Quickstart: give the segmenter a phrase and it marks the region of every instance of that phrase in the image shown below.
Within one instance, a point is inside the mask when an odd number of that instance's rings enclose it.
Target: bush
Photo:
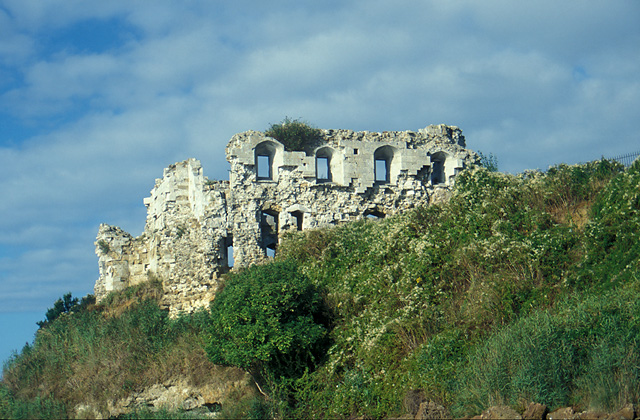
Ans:
[[[491,172],[497,172],[498,170],[498,160],[496,156],[492,153],[488,155],[484,155],[482,152],[478,151],[478,154],[480,158],[479,164],[486,169]]]
[[[206,350],[213,363],[243,368],[266,379],[292,378],[300,376],[306,369],[313,369],[321,356],[327,329],[322,313],[322,302],[320,294],[305,275],[301,274],[292,262],[284,261],[250,268],[240,273],[229,276],[222,290],[211,305],[211,324]]]
[[[0,418],[7,419],[58,419],[67,418],[66,408],[64,404],[51,398],[43,398],[37,397],[30,400],[22,400],[16,399],[4,385],[0,384]]]
[[[583,298],[576,298],[566,301],[554,312],[548,310],[535,312],[493,334],[469,356],[465,368],[457,374],[458,392],[453,411],[456,416],[472,415],[496,404],[506,403],[517,409],[524,402],[542,402],[552,407],[576,405],[584,409],[613,410],[626,403],[637,403],[640,397],[640,330],[637,317],[640,307],[635,291],[629,290]]]
[[[608,288],[631,281],[640,279],[640,188],[640,160],[636,160],[634,164],[611,181],[606,187],[604,191],[595,202],[592,208],[592,219],[585,228],[584,252],[585,256],[584,260],[580,266],[575,281],[577,286],[584,287],[597,283],[600,287]]]
[[[265,135],[274,138],[283,144],[286,150],[293,151],[309,151],[322,142],[323,138],[322,132],[318,129],[313,127],[306,122],[295,119],[291,119],[286,116],[283,121],[277,124],[271,124],[269,128],[265,131]]]
[[[72,292],[67,293],[61,298],[55,301],[53,307],[48,309],[45,315],[45,320],[36,322],[37,325],[41,328],[45,327],[50,324],[56,319],[64,313],[68,313],[73,311],[79,306],[78,299],[72,297]]]
[[[190,315],[183,315],[175,319],[169,319],[167,311],[160,308],[157,302],[146,297],[156,294],[156,284],[147,284],[112,293],[109,300],[116,306],[92,305],[93,296],[86,297],[64,316],[57,317],[37,332],[33,345],[27,345],[4,364],[2,383],[11,394],[11,411],[19,408],[24,412],[45,413],[24,415],[32,418],[47,417],[65,417],[58,414],[46,415],[45,410],[64,410],[65,405],[70,411],[78,404],[89,404],[105,413],[108,400],[122,399],[132,392],[177,376],[185,377],[195,385],[207,380],[213,368],[203,349],[203,338],[209,322],[209,312],[202,310]],[[4,410],[6,396],[0,394],[0,409]]]

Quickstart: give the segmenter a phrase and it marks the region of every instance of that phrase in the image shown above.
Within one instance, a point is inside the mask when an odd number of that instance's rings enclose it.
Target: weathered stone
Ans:
[[[546,405],[537,403],[531,403],[522,415],[523,420],[545,420],[546,416],[548,412],[548,408]]]
[[[564,408],[559,408],[551,412],[547,416],[547,420],[567,420],[571,419],[571,420],[575,418],[575,413],[572,407],[562,407]]]
[[[585,412],[576,413],[573,418],[577,420],[603,420],[609,418],[609,414],[606,413],[602,411],[583,411]]]
[[[488,409],[481,414],[481,419],[491,419],[518,420],[522,419],[522,416],[510,407],[506,406],[493,406]]]
[[[137,239],[116,227],[101,224],[96,241],[96,252],[99,258],[100,277],[94,286],[98,302],[110,292],[154,278],[162,280],[165,295],[163,301],[173,315],[207,306],[216,294],[219,276],[230,268],[232,249],[234,267],[244,267],[265,261],[276,248],[282,234],[288,231],[330,226],[367,217],[384,217],[416,207],[446,200],[458,172],[478,160],[478,156],[465,148],[465,141],[459,128],[439,125],[412,132],[392,132],[374,133],[345,130],[323,130],[324,144],[308,152],[284,151],[284,145],[260,132],[250,131],[234,135],[226,147],[226,155],[231,167],[229,181],[209,181],[203,176],[200,162],[192,158],[164,169],[163,178],[157,180],[150,197],[143,199],[148,212],[144,233]]]
[[[165,409],[170,411],[183,410],[188,411],[201,410],[206,413],[209,407],[222,407],[228,404],[232,405],[243,399],[259,396],[258,390],[250,374],[236,368],[218,366],[205,383],[197,385],[192,384],[188,379],[181,377],[176,377],[159,384],[155,384],[131,395],[123,399],[109,402],[107,408],[107,413],[101,417],[117,417],[137,409],[149,409],[154,410]],[[92,407],[83,405],[82,409],[86,412],[91,412]]]
[[[611,414],[608,418],[612,420],[633,420],[636,416],[636,411],[633,404],[628,404],[619,410]]]

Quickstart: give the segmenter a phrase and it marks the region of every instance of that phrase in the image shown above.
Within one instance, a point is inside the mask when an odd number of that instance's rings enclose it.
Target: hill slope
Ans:
[[[283,338],[292,318],[282,318],[274,308],[296,308],[281,303],[268,310],[271,317],[261,325],[261,343],[274,343],[269,353],[243,352],[245,359],[224,359],[215,343],[221,329],[234,326],[244,310],[232,305],[224,312],[234,323],[211,319],[205,312],[171,322],[148,296],[92,307],[58,318],[39,332],[34,343],[5,365],[0,414],[14,417],[28,409],[40,416],[74,415],[77,405],[92,398],[105,404],[114,395],[123,397],[183,370],[196,382],[202,373],[191,366],[206,366],[205,350],[218,363],[229,360],[250,370],[268,398],[254,398],[232,413],[233,403],[222,404],[228,415],[251,414],[305,417],[389,417],[415,412],[418,402],[432,399],[456,416],[477,414],[494,404],[506,404],[520,411],[531,401],[555,407],[570,405],[583,409],[615,410],[626,403],[638,403],[640,392],[640,306],[636,297],[640,288],[640,162],[623,171],[616,163],[602,161],[574,166],[559,165],[544,173],[530,172],[516,176],[476,169],[459,175],[451,201],[379,221],[362,221],[330,229],[294,233],[283,240],[274,264],[282,264],[305,289],[321,296],[322,308],[315,306],[305,325],[317,321],[318,342],[305,353],[291,352]],[[244,277],[275,285],[289,274],[263,266],[228,276],[226,290],[230,296]],[[99,338],[106,327],[141,342],[120,341],[129,351],[105,351]],[[304,357],[294,370],[279,370],[285,357]],[[242,317],[243,334],[250,336],[258,321]],[[260,298],[266,309],[271,296],[250,296],[247,308]],[[214,300],[214,313],[219,313],[224,298]],[[284,286],[277,302],[288,296]],[[110,340],[119,334],[103,333]]]

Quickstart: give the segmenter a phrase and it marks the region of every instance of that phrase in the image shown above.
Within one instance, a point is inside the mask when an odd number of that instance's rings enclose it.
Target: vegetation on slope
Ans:
[[[282,381],[298,378],[305,370],[312,369],[322,358],[326,348],[327,321],[319,292],[306,276],[298,271],[296,265],[288,260],[261,266],[255,266],[228,278],[223,290],[219,292],[211,309],[211,322],[206,350],[213,363],[240,367],[249,371],[262,382],[268,381],[268,385],[283,385]]]
[[[36,340],[6,364],[0,398],[0,416],[23,404],[42,409],[37,416],[58,416],[61,409],[93,398],[103,400],[186,369],[197,377],[197,366],[207,355],[216,362],[250,368],[269,396],[262,402],[254,400],[252,412],[277,417],[391,417],[414,411],[421,399],[433,400],[447,407],[455,417],[474,414],[502,402],[520,410],[532,400],[554,407],[572,405],[582,408],[613,410],[623,404],[640,402],[640,305],[636,298],[640,289],[640,161],[625,171],[615,162],[602,161],[573,166],[560,165],[545,172],[529,172],[515,176],[478,168],[459,175],[451,201],[375,222],[366,220],[333,228],[292,233],[281,243],[275,263],[231,274],[211,309],[215,317],[202,313],[170,321],[151,299],[123,299],[58,316],[37,334]]]
[[[574,404],[611,410],[619,401],[637,402],[640,371],[635,364],[638,310],[633,291],[637,289],[640,254],[639,163],[623,173],[616,163],[604,161],[575,166],[560,165],[544,173],[532,172],[514,176],[477,169],[460,175],[450,203],[417,210],[395,218],[374,223],[364,221],[333,229],[295,234],[279,249],[279,258],[294,258],[309,277],[327,290],[326,300],[336,319],[328,361],[301,381],[295,414],[310,416],[386,416],[403,414],[406,397],[419,393],[450,408],[455,416],[474,414],[500,401],[516,406],[534,400],[554,406]],[[524,365],[510,362],[509,356],[500,357],[505,341],[518,354],[545,354],[547,340],[552,340],[557,358],[539,357]],[[599,382],[591,379],[602,374],[606,353],[620,370]],[[554,379],[556,361],[569,371]],[[558,356],[565,351],[576,353],[566,363]],[[558,334],[576,347],[564,347],[554,334]],[[508,381],[517,373],[523,379],[516,387]],[[538,318],[549,318],[549,335]]]
[[[162,285],[152,281],[109,296],[105,302],[99,305],[91,304],[81,309],[62,314],[39,329],[32,345],[26,345],[21,352],[5,363],[0,393],[0,418],[60,418],[72,415],[79,404],[96,406],[105,412],[108,403],[127,396],[133,391],[181,375],[197,384],[202,382],[210,364],[203,349],[204,332],[210,320],[207,311],[171,320],[158,305]]]

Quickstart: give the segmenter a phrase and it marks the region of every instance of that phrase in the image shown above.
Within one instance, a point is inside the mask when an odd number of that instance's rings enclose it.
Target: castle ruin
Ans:
[[[390,132],[356,132],[348,130],[322,130],[323,142],[308,151],[287,151],[283,144],[261,132],[250,131],[234,135],[226,147],[226,157],[231,166],[229,181],[211,181],[204,177],[200,162],[193,158],[167,167],[144,202],[148,212],[144,232],[137,239],[117,227],[104,224],[100,226],[96,242],[100,276],[95,285],[95,294],[98,302],[110,292],[143,282],[153,277],[161,280],[164,291],[164,303],[173,315],[208,305],[216,293],[220,276],[232,267],[244,267],[264,261],[274,255],[282,234],[288,231],[313,229],[365,218],[379,218],[445,199],[459,171],[478,161],[478,156],[466,148],[465,141],[460,128],[443,125],[431,126],[416,131]]]

